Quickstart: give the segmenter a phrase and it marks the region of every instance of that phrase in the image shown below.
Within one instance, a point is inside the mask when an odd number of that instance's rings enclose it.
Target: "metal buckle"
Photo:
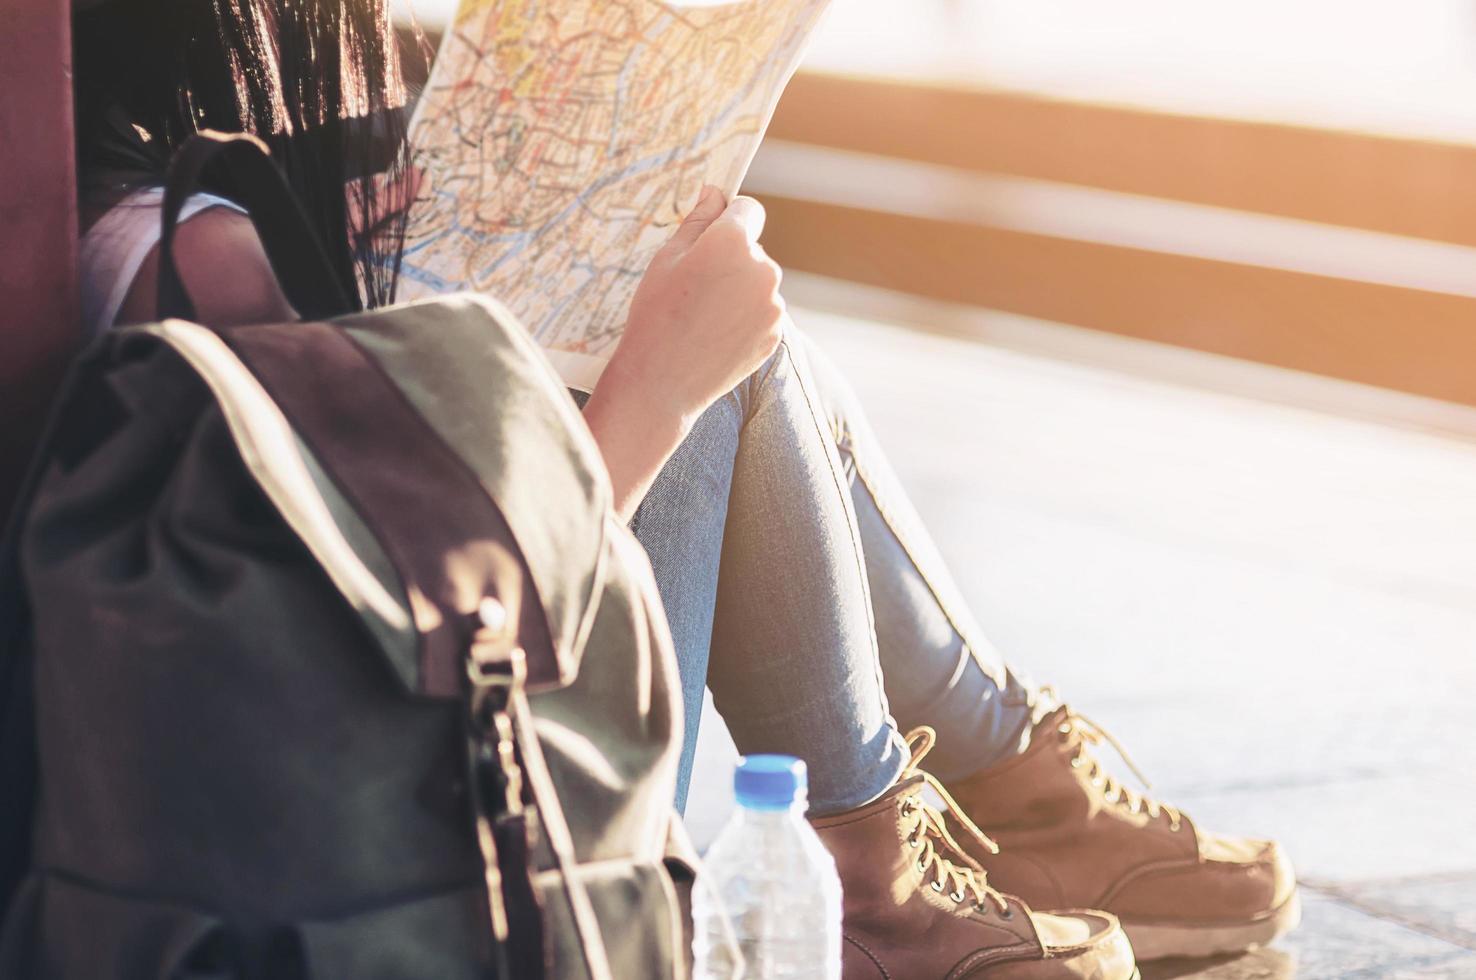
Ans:
[[[521,692],[526,678],[525,654],[521,648],[473,642],[468,654],[467,665],[469,678],[473,686],[469,705],[471,730],[473,738],[473,762],[479,767],[478,776],[493,775],[482,771],[481,766],[493,770],[500,785],[500,803],[503,814],[518,816],[523,812],[523,773],[516,757],[514,728],[508,710],[513,692]],[[486,804],[481,792],[487,785],[479,778],[476,785],[479,807]]]
[[[494,829],[499,820],[523,817],[523,774],[516,755],[515,732],[508,708],[515,695],[521,693],[527,680],[526,654],[508,634],[505,611],[497,600],[487,599],[478,611],[483,624],[474,634],[466,654],[466,670],[471,687],[468,707],[470,775],[478,841],[482,852],[493,934],[500,947],[509,940],[509,925]]]
[[[468,676],[475,688],[490,687],[503,687],[520,690],[524,687],[527,675],[526,654],[520,646],[506,646],[501,637],[489,641],[480,635],[485,631],[478,631],[468,652],[467,663]]]

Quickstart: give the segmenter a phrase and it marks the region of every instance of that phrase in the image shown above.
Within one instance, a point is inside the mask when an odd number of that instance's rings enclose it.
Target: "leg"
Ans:
[[[957,972],[958,964],[1007,958],[1009,976],[1024,980],[1064,980],[1089,975],[1109,980],[1135,978],[1130,947],[1112,918],[1093,913],[1035,914],[988,887],[971,855],[959,849],[953,834],[973,826],[961,816],[951,824],[921,794],[932,778],[919,767],[929,745],[903,743],[888,713],[875,643],[866,566],[846,475],[800,351],[791,342],[736,392],[742,413],[723,412],[722,421],[697,439],[703,451],[678,454],[637,516],[637,530],[651,557],[689,669],[706,657],[699,624],[712,621],[708,680],[740,750],[796,754],[810,763],[812,815],[823,842],[834,852],[843,884],[846,976],[942,977]],[[723,518],[710,499],[688,501],[702,517],[695,532],[684,514],[662,514],[688,491],[711,495],[710,475],[725,472],[731,477],[714,604],[711,600],[711,557],[686,550],[706,543]],[[690,718],[700,703],[700,681],[685,684]]]
[[[678,775],[676,807],[685,810],[706,684],[721,552],[734,466],[745,410],[739,392],[733,392],[709,408],[695,423],[691,432],[660,473],[632,520],[632,530],[647,552],[668,618],[676,651],[684,703],[684,736]]]
[[[812,807],[819,813],[843,810],[875,798],[893,783],[909,759],[905,744],[889,716],[881,686],[864,564],[843,471],[814,396],[788,343],[760,371],[706,413],[656,481],[632,524],[649,555],[672,628],[682,675],[687,722],[677,803],[685,804],[705,680],[741,751],[773,751],[799,755],[810,764]]]
[[[812,813],[843,811],[874,799],[894,783],[908,762],[908,751],[889,715],[877,658],[864,559],[842,469],[803,364],[803,352],[787,340],[767,366],[746,383],[747,416],[734,468],[723,547],[708,680],[718,705],[741,751],[795,754],[809,762]]]
[[[1024,898],[1037,908],[1103,906],[1119,915],[1140,959],[1230,952],[1270,941],[1295,925],[1299,911],[1294,875],[1284,852],[1273,843],[1199,833],[1179,810],[1140,795],[1106,771],[1091,751],[1108,738],[1096,724],[1047,697],[1038,697],[983,640],[873,438],[851,392],[832,367],[811,351],[810,357],[852,485],[873,592],[880,650],[890,702],[903,726],[926,723],[938,729],[939,743],[929,760],[967,816],[1000,841],[1002,851],[977,855],[995,885]]]
[[[1149,956],[1209,953],[1271,940],[1296,923],[1295,877],[1275,844],[1198,833],[1183,813],[1122,787],[1090,754],[1102,731],[1064,705],[1031,704],[1032,693],[981,640],[844,386],[821,364],[826,413],[806,353],[792,337],[786,356],[741,388],[742,411],[713,620],[710,674],[715,694],[742,749],[791,752],[809,760],[817,776],[817,826],[841,867],[846,897],[848,970],[878,968],[881,956],[906,975],[932,974],[932,963],[955,965],[995,906],[1007,921],[1012,903],[973,875],[982,864],[994,881],[1039,907],[1087,907],[1102,901],[1121,914]],[[897,781],[878,796],[865,777],[897,767],[888,761],[895,732],[876,680],[878,656],[859,656],[866,603],[870,600],[902,717],[936,725],[952,747],[945,777],[962,808],[951,812],[954,832],[978,822],[1006,845],[1000,853],[949,835],[942,816],[915,801],[930,740],[925,733]],[[1020,964],[1020,977],[1074,976],[1089,964],[1102,976],[1136,976],[1116,926],[1087,926],[1092,913],[1075,913],[1070,935],[1093,932],[1092,943],[1071,947],[1087,964],[1042,949]],[[1047,947],[1057,920],[1033,914],[1031,930]],[[949,911],[921,896],[928,889],[960,903]],[[899,843],[922,854],[912,862],[890,850]],[[944,939],[957,920],[968,922],[965,936]],[[921,947],[914,940],[925,933],[943,941]],[[888,730],[884,741],[869,737],[879,726]],[[842,559],[850,535],[851,564]]]
[[[938,742],[929,758],[929,767],[944,780],[962,778],[1020,751],[1030,731],[1035,692],[1030,683],[1009,667],[973,619],[936,548],[883,454],[849,385],[818,349],[804,338],[805,355],[847,477],[861,533],[888,699],[903,731],[926,723],[938,731]]]

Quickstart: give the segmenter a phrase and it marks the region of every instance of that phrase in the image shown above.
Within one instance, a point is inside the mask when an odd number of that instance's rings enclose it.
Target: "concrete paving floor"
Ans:
[[[1281,839],[1299,868],[1306,905],[1304,925],[1276,947],[1225,960],[1150,964],[1144,978],[1476,978],[1476,598],[1476,411],[1040,325],[1008,323],[985,344],[803,309],[795,317],[847,371],[868,407],[876,430],[986,629],[1017,665],[1111,728],[1154,782],[1154,795],[1187,809],[1203,827]],[[726,814],[733,749],[709,704],[689,821],[699,842],[709,839]]]

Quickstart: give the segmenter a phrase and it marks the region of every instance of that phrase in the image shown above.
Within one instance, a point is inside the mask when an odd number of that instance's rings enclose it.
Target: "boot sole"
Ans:
[[[1296,927],[1301,918],[1300,894],[1294,891],[1292,896],[1278,908],[1255,920],[1191,925],[1171,925],[1158,922],[1137,922],[1124,918],[1120,919],[1122,927],[1127,934],[1137,960],[1141,962],[1173,957],[1196,958],[1243,951],[1268,944]]]

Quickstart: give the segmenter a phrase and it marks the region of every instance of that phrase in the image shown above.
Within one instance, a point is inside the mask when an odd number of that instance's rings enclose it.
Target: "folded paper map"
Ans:
[[[631,297],[649,261],[694,203],[704,182],[735,193],[787,82],[829,0],[739,0],[719,4],[647,0],[463,0],[446,34],[411,124],[411,141],[424,177],[409,219],[400,284],[401,299],[458,290],[477,290],[501,300],[522,320],[570,385],[591,389],[619,339]]]

